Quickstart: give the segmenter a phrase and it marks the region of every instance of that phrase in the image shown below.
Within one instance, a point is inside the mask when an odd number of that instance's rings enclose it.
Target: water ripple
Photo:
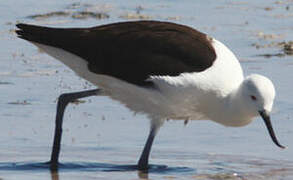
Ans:
[[[127,171],[137,171],[137,165],[121,165],[105,163],[87,162],[69,162],[65,163],[60,163],[59,166],[58,171],[95,171],[99,172],[100,171],[104,172]],[[50,170],[50,166],[48,162],[0,162],[0,171],[45,171]],[[196,169],[185,167],[169,167],[165,165],[155,165],[151,164],[149,168],[148,172],[154,173],[165,174],[179,174],[194,173]]]

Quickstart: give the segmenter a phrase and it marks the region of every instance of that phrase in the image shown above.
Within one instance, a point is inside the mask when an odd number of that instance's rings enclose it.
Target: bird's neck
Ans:
[[[255,113],[254,115],[253,111],[249,105],[245,96],[244,95],[242,85],[240,85],[237,89],[233,90],[226,98],[225,96],[225,109],[223,110],[225,113],[227,117],[225,117],[227,122],[227,125],[230,126],[243,126],[249,124],[255,116]]]

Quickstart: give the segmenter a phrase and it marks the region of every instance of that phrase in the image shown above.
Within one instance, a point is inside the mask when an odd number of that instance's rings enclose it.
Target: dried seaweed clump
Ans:
[[[285,42],[285,41],[278,44],[281,46],[282,46],[283,52],[287,55],[293,55],[293,41]]]
[[[51,18],[66,17],[70,17],[74,19],[86,19],[90,18],[101,19],[109,18],[109,16],[107,13],[101,12],[83,11],[76,12],[64,11],[54,11],[56,12],[52,12],[41,14],[37,14],[29,16],[27,17],[29,18],[37,20],[42,20]]]
[[[280,52],[279,53],[269,54],[271,53],[258,55],[261,56],[269,58],[273,56],[281,57],[288,56],[292,56],[293,54],[293,41],[285,41],[281,42],[271,42],[267,44],[262,45],[257,43],[251,45],[258,49],[263,48],[279,48],[280,50]]]

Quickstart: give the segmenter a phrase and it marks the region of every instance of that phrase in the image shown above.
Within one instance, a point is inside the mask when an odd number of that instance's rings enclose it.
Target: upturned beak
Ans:
[[[265,123],[271,137],[271,138],[275,144],[279,147],[283,149],[287,148],[286,147],[281,145],[278,141],[275,135],[271,122],[270,117],[267,111],[263,110],[264,111],[259,111],[260,116],[262,117]]]

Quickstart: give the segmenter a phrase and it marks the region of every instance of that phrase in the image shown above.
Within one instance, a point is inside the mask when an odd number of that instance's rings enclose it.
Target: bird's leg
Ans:
[[[65,109],[68,104],[68,103],[72,102],[77,99],[91,96],[96,95],[100,92],[100,89],[92,89],[94,90],[89,90],[85,91],[70,93],[61,94],[58,99],[57,110],[56,114],[55,129],[54,141],[51,155],[50,166],[51,170],[57,170],[58,168],[58,161],[60,150],[60,146],[62,133],[62,129],[63,117]]]
[[[154,139],[160,127],[161,126],[152,125],[150,131],[147,141],[145,145],[142,153],[138,162],[138,169],[141,170],[147,170],[148,168],[148,162],[149,156],[153,142]]]

